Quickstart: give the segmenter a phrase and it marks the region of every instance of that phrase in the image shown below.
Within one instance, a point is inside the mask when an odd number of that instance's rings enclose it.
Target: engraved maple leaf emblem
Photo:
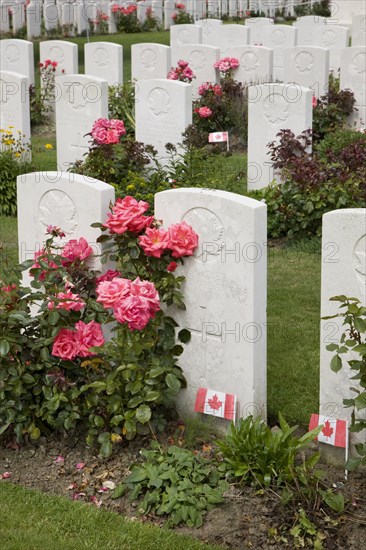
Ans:
[[[78,222],[75,220],[76,208],[71,198],[64,192],[57,190],[53,190],[46,193],[41,199],[39,205],[39,221],[46,227],[49,225],[55,225],[60,228],[68,235],[72,234]]]
[[[364,53],[359,53],[353,58],[353,62],[352,64],[353,68],[357,73],[361,74],[366,72],[366,54]]]
[[[366,275],[366,253],[364,252],[355,252],[355,267],[356,271],[362,275]]]
[[[206,59],[203,53],[199,51],[193,51],[190,56],[189,59],[189,64],[195,72],[196,71],[197,71],[204,68],[206,60]]]
[[[220,409],[221,408],[223,403],[220,401],[216,393],[212,398],[208,400],[208,404],[211,409],[216,411]]]
[[[154,115],[158,117],[162,115],[166,115],[170,111],[171,107],[171,100],[169,94],[162,88],[155,88],[150,94],[148,100],[150,110]]]
[[[308,52],[304,51],[299,53],[296,57],[295,62],[296,68],[301,72],[310,72],[312,69],[314,65],[314,60],[313,55]]]
[[[155,68],[157,60],[157,56],[155,52],[153,50],[149,49],[145,49],[142,53],[140,59],[143,66],[148,70],[152,70]]]
[[[331,437],[334,431],[334,430],[331,426],[329,420],[327,420],[324,424],[324,426],[322,430],[322,434],[326,437]]]
[[[251,71],[257,68],[259,63],[258,58],[256,54],[252,52],[247,52],[242,55],[241,60],[241,64],[246,71]]]

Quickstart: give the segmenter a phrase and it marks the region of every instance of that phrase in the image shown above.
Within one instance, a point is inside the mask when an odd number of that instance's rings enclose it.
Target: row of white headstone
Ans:
[[[199,246],[193,257],[186,259],[179,271],[187,278],[184,287],[186,311],[172,309],[171,313],[181,328],[188,328],[193,335],[180,360],[189,387],[180,393],[177,406],[183,415],[193,415],[196,392],[200,386],[237,395],[239,404],[239,417],[252,414],[266,418],[266,358],[267,242],[266,204],[250,198],[222,191],[203,189],[179,189],[160,193],[155,196],[155,216],[165,225],[185,221],[199,234]],[[42,245],[48,224],[57,225],[65,231],[67,239],[85,237],[96,251],[100,249],[96,242],[98,230],[89,226],[96,221],[104,222],[111,201],[114,202],[114,188],[102,182],[71,173],[45,172],[18,176],[18,228],[20,261],[29,260]],[[345,209],[326,213],[323,219],[321,302],[321,316],[336,314],[337,304],[328,300],[336,295],[356,296],[365,304],[366,282],[365,254],[366,246],[366,209]],[[338,343],[343,331],[340,319],[320,321],[321,341],[320,366],[320,413],[326,416],[350,419],[351,409],[344,409],[342,400],[352,396],[348,387],[357,385],[357,381],[350,382],[350,369],[346,368],[336,374],[329,369],[332,353],[326,350],[328,343]],[[360,436],[352,433],[352,441],[360,441]],[[95,269],[104,269],[101,264],[95,263]]]

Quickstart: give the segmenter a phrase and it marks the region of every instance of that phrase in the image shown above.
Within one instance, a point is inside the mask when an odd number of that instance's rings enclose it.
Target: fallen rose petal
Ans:
[[[103,482],[102,487],[107,489],[110,490],[114,490],[116,486],[116,484],[112,481],[108,480]]]
[[[86,463],[81,462],[77,464],[76,465],[76,469],[81,470],[85,467]]]
[[[11,477],[11,473],[7,471],[3,473],[0,477],[2,479],[7,479]]]
[[[104,493],[109,492],[109,488],[108,487],[104,487],[102,486],[99,490],[98,488],[98,493]]]
[[[70,490],[72,490],[76,488],[77,486],[77,484],[75,483],[73,483],[69,485],[67,489]]]
[[[90,499],[90,501],[98,507],[100,507],[102,503],[102,500],[98,500],[96,496],[91,496]]]
[[[58,464],[63,465],[65,460],[63,456],[59,455],[58,455],[54,461],[55,464]]]

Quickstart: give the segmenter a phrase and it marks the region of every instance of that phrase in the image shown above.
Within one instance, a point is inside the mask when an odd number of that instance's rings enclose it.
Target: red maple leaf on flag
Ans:
[[[334,430],[331,426],[329,420],[327,420],[324,424],[324,426],[322,430],[322,434],[323,433],[325,437],[331,437],[334,431]]]
[[[218,410],[222,406],[222,402],[221,402],[216,394],[215,394],[212,399],[210,399],[209,398],[208,403],[211,409]]]

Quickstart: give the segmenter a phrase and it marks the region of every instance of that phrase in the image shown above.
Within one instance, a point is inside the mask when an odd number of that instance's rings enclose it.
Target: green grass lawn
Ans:
[[[108,550],[219,550],[218,546],[206,545],[190,537],[179,535],[168,529],[163,529],[138,521],[132,522],[115,513],[96,508],[92,505],[73,502],[61,497],[46,495],[1,481],[0,487],[1,509],[0,535],[1,547],[5,550]]]

